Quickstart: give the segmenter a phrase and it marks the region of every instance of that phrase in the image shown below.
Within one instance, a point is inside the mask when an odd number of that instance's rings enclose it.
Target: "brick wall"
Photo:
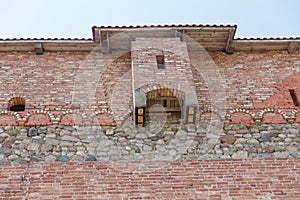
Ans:
[[[218,108],[224,111],[219,117],[224,117],[230,123],[284,123],[299,122],[298,107],[294,105],[288,89],[293,89],[298,96],[300,92],[298,87],[299,65],[299,53],[289,54],[284,51],[258,52],[237,52],[231,55],[216,52],[208,54],[191,52],[187,55],[186,46],[177,38],[171,38],[170,41],[155,39],[164,48],[160,49],[151,48],[142,54],[138,49],[150,43],[139,39],[133,43],[134,58],[132,60],[130,52],[117,51],[110,54],[75,52],[46,52],[38,57],[35,53],[17,52],[0,52],[0,66],[3,71],[0,75],[1,82],[0,91],[1,125],[25,124],[33,114],[37,114],[38,110],[48,116],[49,119],[40,120],[44,123],[34,122],[26,125],[39,125],[61,123],[61,118],[70,112],[77,112],[84,120],[85,124],[95,122],[95,115],[106,114],[110,120],[106,125],[114,125],[116,120],[122,121],[132,111],[131,76],[131,60],[135,61],[141,72],[147,72],[142,74],[137,72],[136,88],[145,85],[144,79],[159,74],[159,70],[153,74],[140,66],[150,66],[155,65],[155,55],[163,52],[173,52],[165,57],[167,70],[172,66],[179,66],[177,70],[170,72],[171,81],[167,79],[161,79],[156,82],[163,81],[161,85],[169,85],[169,87],[182,87],[183,83],[177,82],[183,78],[190,85],[196,88],[198,101],[201,115],[212,114],[220,114],[214,107]],[[26,101],[26,111],[21,113],[7,112],[8,102],[13,97],[24,97]],[[120,108],[118,101],[126,99],[123,117],[113,112]],[[80,103],[80,110],[72,109],[72,103]],[[126,88],[129,98],[120,98],[120,92],[123,96]],[[173,75],[179,71],[182,76],[180,79]],[[215,79],[219,79],[217,84],[213,84]],[[156,44],[154,40],[149,42],[152,44]],[[211,77],[208,72],[213,72]]]
[[[299,108],[294,105],[289,93],[290,88],[299,94],[299,52],[292,54],[282,51],[258,52],[236,52],[230,55],[219,52],[191,52],[188,56],[184,44],[177,38],[158,40],[137,39],[133,44],[133,53],[120,51],[104,54],[97,52],[46,52],[38,57],[35,53],[21,52],[0,52],[0,83],[0,152],[1,164],[0,185],[0,199],[88,199],[102,198],[120,199],[135,198],[188,199],[258,199],[300,199],[299,170],[299,125],[300,119]],[[174,88],[178,89],[180,80],[186,80],[196,90],[200,111],[200,125],[194,129],[181,130],[182,127],[169,127],[161,133],[155,134],[145,129],[136,130],[131,127],[109,129],[128,117],[132,109],[133,101],[130,94],[132,77],[131,68],[132,61],[137,70],[135,75],[141,78],[134,89],[144,84],[144,79],[152,77],[151,71],[145,74],[149,66],[155,65],[155,55],[162,52],[153,46],[161,46],[176,54],[166,54],[166,70],[170,65],[175,66],[176,72],[181,71],[183,76],[175,76]],[[8,102],[13,97],[24,97],[26,101],[26,110],[22,112],[7,111]],[[153,158],[152,151],[158,152],[159,158],[174,159],[179,153],[182,160],[146,163],[140,161],[147,157]],[[214,130],[212,120],[225,120],[225,125],[218,131],[218,137],[211,135]],[[151,48],[146,48],[144,55],[140,50],[151,43]],[[105,162],[121,159],[132,162]],[[180,153],[186,141],[190,146]],[[169,80],[163,80],[162,86],[170,85]],[[169,78],[174,78],[175,73],[167,73]],[[78,162],[57,163],[57,160],[63,162],[70,161],[82,161]],[[99,162],[83,162],[91,159]],[[38,128],[31,128],[21,126],[35,126]],[[155,70],[155,75],[159,75],[159,70]],[[156,88],[149,89],[143,88],[146,92]]]
[[[285,51],[271,51],[269,52],[238,52],[235,54],[230,55],[220,54],[211,54],[213,59],[220,68],[222,74],[226,81],[228,90],[227,96],[229,97],[230,104],[228,105],[232,108],[242,107],[247,108],[262,108],[266,107],[271,108],[273,107],[278,108],[294,108],[291,102],[291,98],[287,98],[289,103],[288,105],[286,99],[277,99],[277,105],[271,104],[265,101],[271,97],[283,87],[290,87],[285,84],[289,81],[282,82],[292,77],[293,74],[298,72],[300,65],[299,58],[300,54],[289,54]],[[297,87],[296,83],[293,87]],[[286,95],[284,96],[288,97],[290,96]]]
[[[133,66],[134,72],[134,89],[142,88],[148,85],[154,85],[162,87],[167,87],[183,91],[187,91],[189,89],[194,89],[192,70],[190,65],[188,53],[186,45],[183,41],[182,43],[179,38],[140,38],[133,42],[131,47],[132,55]],[[156,57],[158,55],[164,55],[165,63],[165,69],[158,69]]]
[[[47,163],[0,165],[0,198],[4,200],[11,199],[17,200],[18,199],[151,199],[155,198],[162,199],[300,199],[299,169],[300,171],[299,159],[249,159],[247,160],[225,160],[203,161],[184,161],[180,160],[169,163],[108,163],[104,162],[100,163],[93,162],[75,163]]]
[[[227,100],[221,104],[226,108],[227,119],[233,123],[253,123],[257,122],[268,123],[283,123],[294,122],[294,119],[298,118],[299,107],[295,106],[289,92],[289,89],[294,89],[297,95],[299,92],[298,75],[300,64],[299,60],[300,53],[289,54],[285,51],[271,51],[269,52],[237,52],[231,55],[221,53],[217,52],[209,54],[214,62],[218,73],[220,73]],[[201,72],[194,72],[196,88],[200,105],[209,110],[209,103],[214,101],[211,94],[206,91],[210,89],[205,83],[207,81],[201,76]],[[201,63],[202,59],[198,53],[190,53],[191,63]],[[268,114],[271,118],[263,120]],[[234,116],[237,112],[239,117]]]
[[[127,52],[119,52],[116,54],[103,54],[96,52],[84,53],[86,52],[49,52],[39,56],[34,53],[18,52],[2,52],[0,55],[0,65],[3,72],[0,76],[1,80],[0,93],[1,125],[20,125],[33,126],[53,124],[76,125],[90,124],[105,125],[115,125],[113,117],[110,113],[109,101],[111,93],[115,85],[131,65],[130,57]],[[14,97],[24,97],[26,102],[26,107],[24,112],[16,112],[8,111],[8,101]],[[63,118],[72,118],[74,113],[84,120],[67,120]],[[74,103],[80,104],[78,109],[73,108]],[[104,115],[107,119],[104,121],[99,121]]]

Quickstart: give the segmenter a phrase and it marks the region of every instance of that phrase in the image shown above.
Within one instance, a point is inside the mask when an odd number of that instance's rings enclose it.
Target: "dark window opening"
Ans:
[[[164,55],[158,55],[156,56],[157,64],[157,68],[160,69],[165,69],[165,62]]]
[[[295,106],[299,106],[299,102],[296,94],[294,89],[290,89],[289,91],[292,99]]]
[[[180,123],[183,116],[182,115],[182,106],[184,103],[184,93],[180,91],[174,89],[164,88],[160,88],[162,89],[153,90],[147,93],[146,96],[147,97],[146,102],[146,108],[145,112],[146,120],[146,125],[148,125],[153,122],[158,123],[163,122],[165,119],[167,124],[178,124]],[[156,116],[153,119],[152,116]]]
[[[9,101],[8,110],[13,111],[25,111],[25,99],[20,97],[17,97],[13,98]]]
[[[164,100],[163,102],[163,106],[166,107],[167,107],[167,100]]]

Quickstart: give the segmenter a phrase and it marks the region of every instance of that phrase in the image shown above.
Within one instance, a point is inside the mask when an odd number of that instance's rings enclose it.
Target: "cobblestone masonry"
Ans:
[[[91,159],[101,161],[131,162],[142,161],[171,161],[179,159],[193,160],[214,159],[235,159],[258,158],[300,158],[300,124],[264,124],[256,125],[230,124],[224,125],[223,132],[216,132],[214,123],[201,123],[196,130],[194,126],[172,126],[166,127],[161,131],[157,132],[156,127],[150,127],[150,129],[142,128],[136,129],[130,126],[124,128],[98,127],[100,126],[87,127],[54,125],[50,126],[23,128],[16,126],[6,126],[0,128],[0,163],[18,163],[37,162],[44,161],[48,162],[61,161],[82,161]]]

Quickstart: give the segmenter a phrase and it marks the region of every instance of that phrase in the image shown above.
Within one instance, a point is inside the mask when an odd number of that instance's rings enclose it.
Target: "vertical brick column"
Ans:
[[[176,38],[138,38],[131,43],[132,59],[132,70],[133,86],[135,91],[142,88],[144,93],[161,88],[165,88],[174,89],[181,91],[185,93],[190,90],[195,91],[192,70],[187,49],[186,43],[175,37]],[[157,61],[157,56],[163,56],[164,60],[164,68],[159,67]],[[185,107],[184,105],[181,112],[185,112]]]

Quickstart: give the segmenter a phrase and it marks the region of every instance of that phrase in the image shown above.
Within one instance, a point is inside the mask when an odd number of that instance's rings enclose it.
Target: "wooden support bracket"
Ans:
[[[228,37],[226,46],[225,51],[227,54],[233,54],[234,52],[234,45],[233,36],[234,32],[231,28],[228,33]]]
[[[42,55],[44,51],[43,46],[41,42],[35,42],[34,45],[34,50],[37,55]]]
[[[297,49],[297,42],[295,41],[291,41],[289,44],[288,49],[287,50],[289,54],[295,53]]]
[[[175,37],[179,37],[181,42],[182,41],[184,40],[184,30],[182,29],[177,29],[173,30],[175,31]]]
[[[110,53],[111,51],[110,44],[109,35],[109,31],[100,31],[100,41],[101,51],[104,53]]]

